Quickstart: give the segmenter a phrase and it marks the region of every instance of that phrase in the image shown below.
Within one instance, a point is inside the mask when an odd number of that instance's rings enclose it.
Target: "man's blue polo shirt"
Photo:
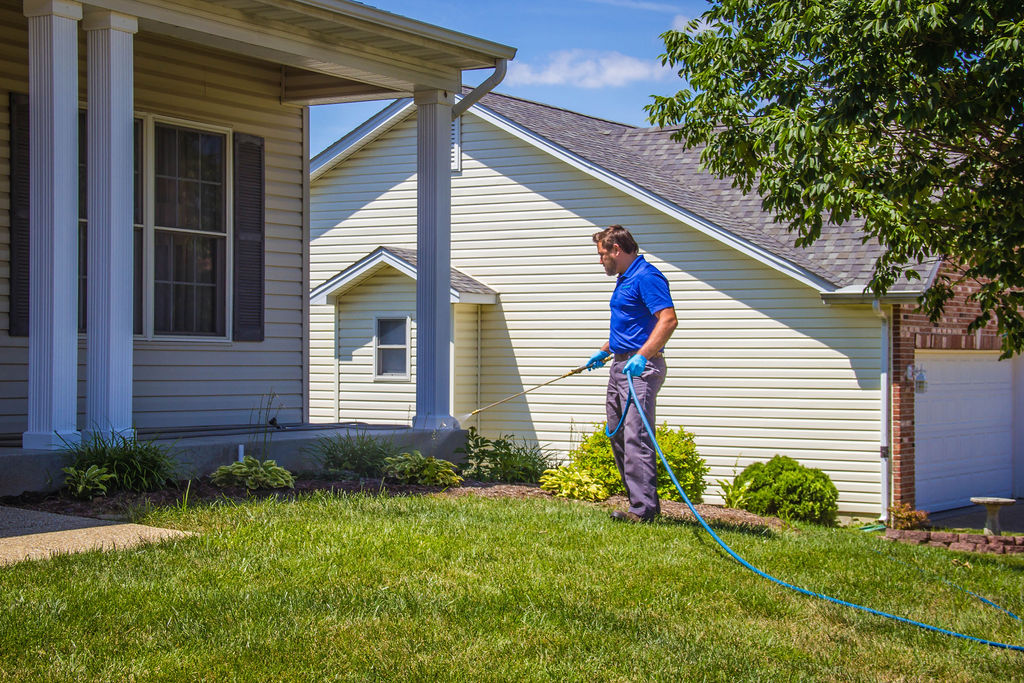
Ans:
[[[643,256],[638,256],[624,273],[619,275],[610,302],[611,315],[609,345],[613,354],[639,350],[647,340],[657,321],[655,313],[674,306],[670,295],[668,281],[656,267],[648,263]]]

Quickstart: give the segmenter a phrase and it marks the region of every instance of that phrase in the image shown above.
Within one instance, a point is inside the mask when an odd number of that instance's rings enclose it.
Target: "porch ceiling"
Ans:
[[[85,0],[86,12],[90,5],[138,17],[139,29],[284,65],[283,99],[294,103],[307,104],[404,97],[422,89],[460,90],[462,70],[493,68],[498,59],[512,59],[516,53],[513,48],[396,15],[347,0]]]

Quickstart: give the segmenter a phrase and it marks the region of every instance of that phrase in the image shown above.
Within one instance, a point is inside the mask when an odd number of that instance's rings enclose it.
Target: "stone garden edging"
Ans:
[[[886,529],[884,539],[892,541],[897,541],[910,544],[942,547],[957,551],[997,554],[1024,554],[1024,536],[989,536],[981,534],[918,530],[906,530]]]

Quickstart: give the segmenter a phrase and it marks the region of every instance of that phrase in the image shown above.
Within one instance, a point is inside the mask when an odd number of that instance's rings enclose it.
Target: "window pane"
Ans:
[[[172,285],[169,283],[155,282],[154,309],[154,330],[158,333],[170,333],[174,331],[171,321],[171,316],[173,311],[172,298]]]
[[[142,313],[144,282],[143,276],[144,264],[144,241],[142,229],[136,228],[134,232],[134,270],[133,333],[141,336],[144,332]]]
[[[133,167],[134,189],[134,224],[142,224],[144,220],[143,213],[143,197],[142,174],[141,166],[142,162],[143,130],[142,120],[135,118],[134,125],[134,160]]]
[[[156,232],[157,256],[164,254],[174,255],[164,260],[165,266],[157,266],[156,285],[158,293],[155,303],[156,332],[163,334],[186,334],[223,335],[225,330],[224,300],[225,296],[224,255],[225,239],[161,230]]]
[[[160,226],[177,227],[177,181],[171,178],[156,177],[155,216],[156,224]]]
[[[226,136],[157,124],[156,222],[158,226],[225,233],[225,216]]]
[[[188,180],[178,180],[177,222],[173,227],[192,229],[198,229],[202,227],[200,221],[200,185],[198,181]]]
[[[406,345],[405,319],[380,319],[378,322],[378,345]]]
[[[405,349],[378,349],[378,375],[386,375],[390,374],[401,375],[406,375],[405,365],[406,353]]]
[[[201,191],[201,229],[209,231],[222,232],[224,224],[222,200],[223,195],[221,186],[209,183],[203,183]]]
[[[157,125],[155,129],[155,171],[157,175],[177,177],[177,134],[176,129],[165,126]]]
[[[179,129],[177,133],[178,137],[178,164],[177,175],[181,178],[200,179],[201,160],[200,133]]]
[[[223,136],[206,134],[202,138],[202,180],[206,181],[219,183],[223,181],[224,173],[224,152],[223,154],[224,141]]]

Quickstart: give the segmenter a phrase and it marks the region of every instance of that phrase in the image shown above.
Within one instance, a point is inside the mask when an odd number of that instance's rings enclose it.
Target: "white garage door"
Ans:
[[[969,498],[973,496],[1010,496],[1013,488],[1013,375],[1011,362],[998,362],[998,352],[959,352],[917,351],[917,365],[926,371],[927,391],[915,395],[915,449],[916,507],[931,512],[971,505]]]

